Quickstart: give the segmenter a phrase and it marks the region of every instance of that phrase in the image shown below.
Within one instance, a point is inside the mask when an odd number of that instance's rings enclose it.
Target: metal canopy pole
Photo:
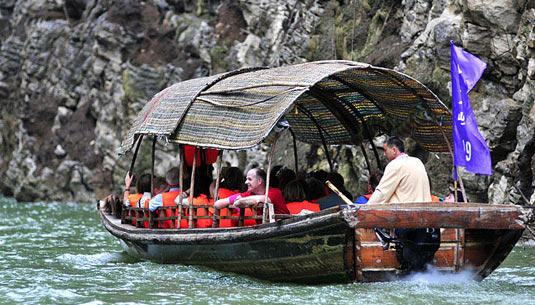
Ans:
[[[143,135],[140,135],[139,139],[138,137],[138,142],[136,147],[134,153],[129,170],[129,175],[131,176],[133,175],[134,165],[137,158],[138,153],[143,137]]]
[[[309,113],[307,109],[302,107],[298,104],[297,103],[295,104],[308,118],[312,119],[311,120],[315,125],[318,130],[319,135],[325,152],[330,169],[331,172],[333,172],[333,166],[328,149],[327,144],[324,137],[321,126],[319,124],[312,114]]]
[[[294,133],[292,129],[291,128],[287,129],[289,130],[292,136],[293,140],[293,147],[294,155],[295,165],[295,169],[296,175],[298,172],[298,158],[297,147],[296,138]]]
[[[343,106],[340,108],[338,104],[342,103],[330,103],[329,101],[333,100],[340,101],[336,96],[328,96],[322,91],[313,87],[309,89],[310,94],[323,104],[331,113],[342,125],[345,129],[351,136],[351,141],[354,142],[357,140],[357,136],[358,132],[353,126],[357,124],[352,124],[354,120],[354,117],[347,114],[347,112]]]
[[[377,163],[378,168],[383,168],[380,160],[379,155],[373,143],[373,138],[364,118],[360,112],[355,107],[353,104],[345,102],[345,101],[334,94],[330,94],[322,92],[316,89],[313,93],[325,98],[335,100],[342,105],[343,105],[343,109],[340,109],[342,114],[346,107],[350,108],[359,118],[368,139],[372,145],[372,149],[374,153]],[[362,92],[355,87],[338,77],[334,76],[333,75],[332,79],[337,81],[346,86],[352,89],[357,91],[371,102],[384,114],[384,110],[377,105],[373,100],[371,96]],[[336,116],[336,112],[331,110],[337,110],[332,107],[330,107],[326,104],[324,104],[326,107],[331,108],[330,110],[345,127],[348,132],[352,135],[352,141],[354,145],[356,141],[356,137],[353,133],[358,134],[358,130],[356,130],[349,124],[344,124],[343,120],[347,117],[340,117]],[[354,116],[349,116],[346,120],[350,122],[354,120]],[[358,124],[352,124],[356,126]]]
[[[360,147],[361,149],[366,162],[369,173],[371,176],[372,171],[371,169],[371,165],[366,152],[365,149],[364,145],[361,142]]]

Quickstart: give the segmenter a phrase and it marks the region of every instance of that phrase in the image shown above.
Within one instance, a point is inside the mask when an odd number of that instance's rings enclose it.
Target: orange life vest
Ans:
[[[137,207],[137,204],[141,198],[142,198],[143,194],[139,194],[138,193],[134,194],[130,194],[128,197],[128,200],[130,203],[132,207]]]
[[[169,206],[173,206],[173,207],[177,206],[175,202],[174,202],[177,196],[178,197],[180,193],[180,190],[174,190],[176,191],[165,192],[167,193],[162,193],[162,199],[164,208],[165,207]],[[173,221],[169,220],[164,220],[163,223],[163,228],[176,228],[178,227],[173,224]],[[172,217],[172,216],[176,217],[178,216],[178,212],[179,211],[175,210],[174,214],[172,210],[165,210],[165,213],[166,217]]]
[[[130,203],[132,208],[133,207],[137,207],[137,205],[140,199],[142,198],[143,194],[139,194],[137,193],[135,194],[131,194],[128,196],[128,200]],[[134,220],[132,220],[132,225],[136,226],[137,222]],[[132,213],[132,217],[134,214],[135,213]]]
[[[369,200],[371,198],[372,194],[373,193],[369,193],[362,196],[366,197],[365,198]]]
[[[225,188],[220,188],[218,191],[219,199],[223,199],[240,192],[237,190],[233,191]],[[221,219],[219,223],[219,227],[233,227],[232,220],[230,219]],[[227,216],[228,210],[229,209],[225,208],[220,210],[220,215]]]
[[[306,201],[299,202],[295,202],[287,203],[286,205],[291,214],[295,215],[300,213],[303,209],[309,210],[313,212],[319,212],[320,210],[319,204],[310,202],[305,200]]]
[[[193,205],[202,205],[213,204],[213,200],[209,200],[205,194],[201,194],[200,196],[193,198]],[[213,219],[198,219],[196,225],[197,228],[212,228]],[[189,218],[188,220],[189,213],[189,209],[186,209],[185,213],[185,217],[182,217],[180,227],[183,228],[189,228]],[[197,209],[197,216],[205,216],[205,210],[201,208]],[[214,214],[210,211],[208,211],[209,216],[211,216]]]
[[[431,194],[431,198],[433,202],[437,202],[441,200],[440,199],[438,196],[432,195]]]
[[[150,199],[146,199],[144,205],[144,206],[147,210],[149,207],[149,203]],[[149,228],[149,221],[144,221],[144,226],[145,228]],[[144,217],[148,218],[150,213],[150,211],[146,211],[145,213],[144,211]]]

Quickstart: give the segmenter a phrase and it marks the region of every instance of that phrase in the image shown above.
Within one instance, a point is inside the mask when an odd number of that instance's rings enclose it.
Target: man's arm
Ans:
[[[380,203],[386,203],[391,197],[395,191],[399,184],[402,176],[399,172],[399,166],[395,161],[391,161],[391,163],[386,166],[384,174],[375,190],[369,200],[367,204]]]
[[[230,200],[228,196],[227,198],[217,200],[214,204],[214,205],[217,209],[221,209],[225,208],[230,204]]]
[[[149,209],[150,211],[154,211],[159,207],[163,206],[163,201],[162,194],[159,194],[154,197],[155,198],[150,199],[149,204]]]
[[[247,207],[248,205],[261,203],[265,202],[265,195],[254,195],[243,198],[242,198],[235,200],[233,204],[238,207]],[[271,202],[269,198],[268,197],[268,202]]]

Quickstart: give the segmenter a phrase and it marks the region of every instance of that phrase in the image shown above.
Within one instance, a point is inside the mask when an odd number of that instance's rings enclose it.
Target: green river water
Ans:
[[[535,304],[535,246],[527,244],[518,244],[505,262],[489,277],[481,282],[470,280],[468,274],[446,275],[435,273],[419,274],[401,282],[310,286],[264,282],[249,277],[215,271],[208,268],[176,265],[165,265],[135,260],[124,253],[118,241],[103,228],[98,217],[95,205],[59,203],[19,203],[12,199],[0,197],[0,304],[368,304]]]

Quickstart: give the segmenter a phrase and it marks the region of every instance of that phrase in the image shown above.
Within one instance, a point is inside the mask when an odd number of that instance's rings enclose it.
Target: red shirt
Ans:
[[[290,214],[285,202],[281,191],[277,188],[270,188],[268,193],[268,197],[271,201],[273,203],[274,209],[275,214]],[[234,200],[237,198],[238,194],[233,195],[229,197],[228,196],[230,204],[233,204]],[[252,195],[251,192],[247,191],[245,192],[240,194],[241,198],[247,197]]]
[[[292,202],[287,204],[287,208],[289,209],[290,213],[294,215],[298,214],[304,209],[311,210],[309,211],[315,212],[319,212],[320,210],[319,204],[310,202],[305,200],[306,201],[298,202]]]

